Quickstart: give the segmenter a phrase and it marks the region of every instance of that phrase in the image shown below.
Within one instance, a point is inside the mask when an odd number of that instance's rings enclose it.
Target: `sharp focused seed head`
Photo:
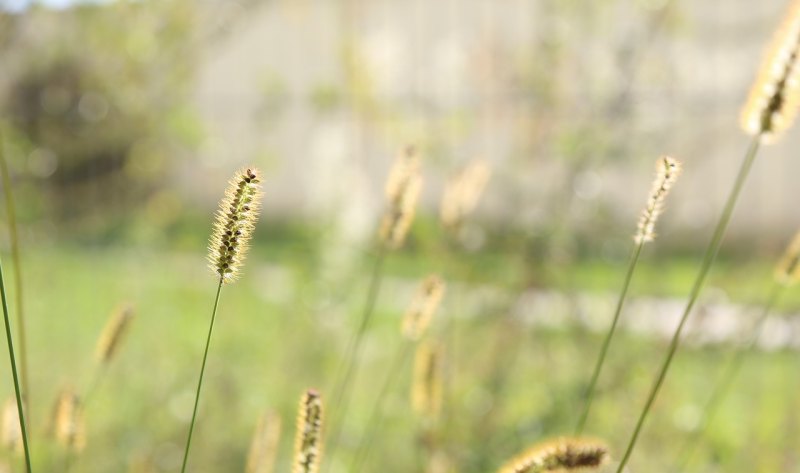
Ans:
[[[69,450],[75,453],[80,453],[85,447],[86,442],[85,431],[85,427],[81,403],[79,397],[72,390],[67,388],[62,390],[57,399],[55,404],[53,418],[54,434],[58,443]]]
[[[475,209],[491,175],[491,169],[485,161],[474,161],[468,165],[452,179],[448,183],[444,191],[440,209],[440,217],[443,225],[449,229],[457,229],[466,217]]]
[[[258,217],[261,193],[260,182],[260,172],[253,168],[239,170],[231,180],[217,212],[213,230],[209,245],[209,261],[210,267],[221,279],[224,284],[234,281],[238,276],[246,254],[250,238]]]
[[[396,161],[388,177],[385,190],[387,201],[387,207],[379,231],[379,236],[383,244],[387,247],[393,249],[399,248],[403,244],[414,217],[422,186],[422,178],[420,170],[420,159],[414,147],[409,147]]]
[[[646,206],[639,220],[637,232],[634,237],[634,241],[638,244],[653,241],[655,237],[654,229],[658,218],[663,211],[664,202],[670,190],[680,175],[682,168],[681,163],[677,160],[668,156],[663,156],[658,159],[656,166],[657,173],[650,192]]]
[[[405,337],[410,340],[418,340],[422,337],[429,326],[434,315],[440,305],[445,293],[445,282],[437,275],[430,275],[422,282],[417,293],[403,319],[402,328],[402,332]]]
[[[787,286],[795,285],[800,279],[800,232],[798,232],[793,239],[776,266],[774,274],[775,280],[780,284]]]
[[[798,85],[800,78],[800,13],[800,1],[795,1],[787,13],[781,26],[777,31],[741,114],[741,126],[746,133],[753,135],[760,135],[765,142],[773,141],[793,123],[800,105],[800,91]]]
[[[133,308],[128,305],[124,305],[115,310],[111,317],[110,317],[99,338],[95,349],[96,359],[101,363],[107,363],[111,361],[117,352],[120,344],[134,315]]]
[[[498,473],[538,473],[555,471],[566,472],[594,470],[606,463],[609,459],[608,448],[605,443],[594,439],[572,438],[559,438],[554,440],[537,444],[510,461],[498,470]]]
[[[323,439],[322,435],[323,423],[323,405],[320,395],[316,390],[310,389],[305,393],[301,399],[298,411],[297,430],[295,440],[294,458],[292,468],[292,473],[314,473],[318,472],[323,450]]]

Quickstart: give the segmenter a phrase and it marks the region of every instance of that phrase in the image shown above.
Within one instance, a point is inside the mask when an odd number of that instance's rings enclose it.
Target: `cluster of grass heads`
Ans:
[[[289,322],[270,340],[259,340],[248,326],[226,348],[239,359],[246,357],[249,343],[276,343],[296,336],[303,349],[282,360],[283,377],[309,378],[309,383],[293,395],[300,398],[292,455],[281,464],[280,446],[284,431],[281,416],[270,411],[259,418],[247,458],[239,463],[249,473],[270,472],[281,466],[295,473],[312,473],[343,468],[352,473],[380,467],[382,461],[370,462],[377,438],[397,434],[386,411],[404,377],[411,387],[405,427],[407,466],[430,472],[456,471],[463,462],[471,464],[470,470],[509,473],[597,470],[610,463],[617,473],[625,471],[675,360],[685,329],[715,261],[738,199],[762,144],[773,141],[792,124],[800,100],[800,3],[795,3],[782,26],[742,114],[742,128],[753,136],[704,254],[672,338],[650,374],[653,379],[630,434],[604,440],[582,437],[584,431],[593,429],[593,419],[609,412],[598,387],[614,349],[628,294],[646,244],[655,240],[655,227],[668,194],[681,172],[681,163],[666,155],[656,161],[657,174],[633,239],[633,249],[608,329],[593,363],[581,353],[581,366],[593,366],[583,394],[570,399],[555,399],[556,385],[547,400],[555,413],[574,418],[573,436],[547,439],[539,432],[525,428],[503,434],[498,426],[507,424],[508,415],[523,425],[531,414],[505,397],[509,384],[517,383],[525,338],[521,337],[519,322],[510,317],[491,338],[477,339],[480,349],[468,347],[459,339],[460,321],[451,317],[435,330],[431,325],[442,305],[453,314],[445,299],[446,274],[431,260],[429,270],[440,272],[424,278],[392,337],[377,347],[369,345],[385,284],[385,262],[403,247],[413,223],[422,186],[421,159],[414,147],[402,151],[387,180],[385,210],[377,229],[371,268],[356,323],[345,330],[348,341],[341,359],[329,360],[330,347],[312,322],[289,328]],[[29,371],[19,252],[10,182],[4,162],[2,166],[17,286],[16,322],[20,328],[15,343],[5,281],[0,266],[0,292],[15,399],[3,412],[3,442],[24,459],[25,471],[80,471],[90,459],[85,452],[92,439],[86,421],[94,415],[92,401],[118,352],[134,311],[125,305],[115,310],[97,340],[95,359],[84,387],[60,386],[50,416],[34,430],[31,413],[33,385]],[[166,469],[193,471],[192,440],[204,427],[204,413],[200,410],[205,376],[214,357],[211,343],[224,286],[239,278],[258,215],[263,175],[253,167],[235,173],[219,209],[210,240],[208,259],[217,284],[195,387],[185,392],[191,402],[185,431],[177,425],[183,448],[172,446]],[[800,239],[795,239],[777,265],[774,281],[748,339],[732,353],[700,414],[700,421],[675,461],[678,472],[688,468],[695,450],[706,435],[744,362],[751,357],[762,327],[783,294],[800,277]],[[457,233],[474,208],[490,177],[486,165],[474,162],[449,183],[442,202],[440,219],[446,236]],[[484,382],[483,391],[468,393],[472,398],[464,410],[454,403],[467,372]],[[505,463],[491,464],[496,456],[481,457],[481,453],[521,442],[534,444],[515,456],[503,451]],[[390,352],[387,364],[363,386],[364,366],[377,352]],[[234,431],[237,416],[222,403],[206,414],[218,416]],[[558,374],[543,370],[527,382],[559,384]],[[307,359],[324,370],[304,375],[290,372]],[[149,459],[122,460],[133,471],[150,471]],[[336,370],[330,385],[320,389],[322,371]],[[188,295],[196,299],[198,279],[187,280]],[[619,461],[610,461],[616,443],[622,446]],[[224,363],[229,374],[235,373],[235,359]],[[472,426],[459,436],[453,425]],[[224,390],[215,394],[212,403],[226,398]],[[258,396],[260,384],[253,383],[251,395]],[[467,295],[464,288],[454,290],[462,300]],[[282,383],[273,376],[261,384]],[[158,291],[148,291],[148,297],[158,300]],[[509,308],[501,306],[487,310],[508,312]],[[190,309],[195,314],[203,305],[199,302]],[[179,412],[185,402],[174,401]],[[32,432],[45,432],[41,439]],[[39,444],[44,454],[35,454]],[[367,403],[368,409],[353,408]],[[171,355],[158,352],[156,358]]]

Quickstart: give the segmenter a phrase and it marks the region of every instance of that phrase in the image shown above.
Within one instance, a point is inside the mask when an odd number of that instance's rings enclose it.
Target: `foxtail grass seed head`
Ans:
[[[71,389],[63,389],[56,401],[53,420],[54,434],[57,442],[65,448],[75,453],[80,453],[86,446],[85,427],[81,403],[79,397]]]
[[[380,240],[387,248],[396,249],[402,246],[414,217],[422,186],[422,177],[420,169],[420,159],[414,147],[408,147],[396,161],[388,177],[385,190],[387,201],[387,207],[383,217],[379,231]]]
[[[402,334],[408,339],[414,341],[419,340],[424,334],[429,326],[434,315],[441,303],[445,292],[445,284],[441,278],[437,275],[429,275],[421,284],[416,295],[413,300],[403,319],[402,326]]]
[[[246,473],[272,473],[274,470],[281,430],[281,418],[275,413],[266,413],[261,416],[257,425],[251,444],[245,469]]]
[[[250,239],[258,217],[261,191],[260,186],[261,179],[259,171],[252,167],[238,171],[231,180],[217,212],[211,239],[209,245],[209,260],[210,268],[221,277],[223,283],[233,282],[239,275],[247,250]]]
[[[440,219],[445,228],[456,229],[461,226],[463,221],[476,207],[491,175],[491,168],[485,161],[474,161],[469,164],[450,181],[445,188],[440,208]]]
[[[762,64],[761,68],[741,114],[741,125],[744,131],[751,135],[761,135],[764,141],[772,141],[791,126],[796,116],[800,100],[799,79],[800,81],[800,63],[798,56],[800,52],[800,1],[795,0],[784,18],[783,22],[774,37]]]
[[[498,470],[498,473],[536,473],[556,471],[562,472],[585,471],[596,470],[609,460],[608,448],[605,443],[597,440],[577,438],[559,438],[554,440],[545,442],[535,445],[510,461]]]
[[[681,163],[677,160],[668,156],[661,156],[656,163],[656,177],[653,183],[651,191],[648,198],[647,204],[639,220],[637,232],[634,237],[634,241],[638,244],[653,241],[655,237],[654,229],[659,216],[663,212],[664,202],[670,190],[681,173],[682,167]]]
[[[23,452],[22,435],[20,428],[19,418],[17,405],[15,398],[10,398],[3,404],[2,417],[2,444],[4,448],[16,454],[20,454]]]
[[[794,237],[792,241],[785,251],[775,268],[774,277],[777,282],[785,286],[790,286],[796,284],[800,278],[800,231]]]
[[[95,352],[96,359],[100,363],[107,363],[111,361],[116,354],[123,338],[134,315],[133,307],[127,305],[123,305],[114,311],[105,326],[98,339]]]
[[[433,422],[437,420],[441,411],[443,387],[443,357],[441,345],[435,342],[425,341],[418,345],[415,355],[414,369],[411,394],[413,411],[427,421]]]
[[[299,406],[292,473],[318,473],[323,447],[323,404],[319,393],[315,390],[308,390],[301,399]]]

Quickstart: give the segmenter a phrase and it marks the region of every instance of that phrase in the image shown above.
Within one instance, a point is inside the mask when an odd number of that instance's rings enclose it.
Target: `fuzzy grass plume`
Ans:
[[[741,125],[744,131],[753,136],[759,136],[766,142],[772,141],[790,127],[796,116],[800,100],[800,63],[798,56],[800,52],[800,1],[795,0],[789,9],[782,24],[775,35],[741,114]]]
[[[316,390],[310,389],[302,396],[298,410],[297,430],[296,432],[292,473],[315,473],[319,471],[323,447],[323,406],[321,396]]]
[[[387,202],[387,207],[379,229],[379,237],[384,246],[391,249],[397,249],[403,245],[414,217],[422,186],[422,178],[420,170],[420,158],[414,147],[408,147],[400,157],[395,162],[387,180],[385,191]]]
[[[260,173],[254,167],[239,170],[231,180],[217,212],[213,230],[209,245],[209,262],[211,270],[219,275],[223,283],[228,283],[233,281],[238,277],[248,249],[248,244],[257,220],[260,202]]]
[[[656,171],[656,177],[653,183],[651,191],[648,197],[647,204],[639,220],[637,232],[634,237],[634,241],[638,244],[653,241],[655,237],[654,229],[657,221],[663,210],[665,200],[670,190],[680,175],[682,168],[681,163],[677,160],[668,156],[663,156],[657,160]]]
[[[498,470],[498,473],[535,473],[556,471],[563,472],[584,471],[597,469],[609,460],[608,448],[605,443],[597,440],[580,438],[560,438],[538,444],[514,458]]]
[[[0,440],[4,448],[18,455],[23,452],[22,436],[16,402],[14,398],[10,398],[3,404],[2,411],[2,415],[0,421],[2,422],[0,434]]]
[[[56,441],[63,447],[72,453],[80,453],[86,446],[85,426],[81,403],[77,394],[71,388],[66,388],[62,390],[57,398],[53,411],[53,431]]]
[[[411,393],[412,406],[414,411],[421,417],[430,421],[438,419],[442,405],[443,383],[443,356],[441,344],[430,341],[424,341],[418,345],[415,355],[414,369]]]
[[[445,293],[445,282],[437,275],[429,275],[421,284],[415,297],[412,302],[403,319],[402,326],[402,330],[403,336],[410,340],[415,341],[420,339],[428,328],[435,313],[440,305]]]
[[[440,219],[445,228],[452,229],[457,229],[463,221],[476,207],[491,176],[491,167],[484,161],[478,160],[470,163],[448,182],[444,192],[440,207]]]
[[[787,287],[796,284],[800,278],[800,232],[797,232],[790,244],[777,264],[774,273],[775,280],[780,284]]]
[[[102,364],[108,364],[114,357],[134,315],[133,308],[129,305],[123,305],[114,311],[105,326],[98,339],[95,351],[95,356],[97,361]]]
[[[266,413],[261,416],[256,427],[251,444],[247,460],[245,471],[247,473],[272,473],[274,470],[281,430],[282,423],[280,417],[275,413]]]

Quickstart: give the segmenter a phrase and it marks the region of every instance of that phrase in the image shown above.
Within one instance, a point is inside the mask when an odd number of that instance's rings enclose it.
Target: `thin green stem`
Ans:
[[[27,473],[32,473],[27,431],[23,405],[23,400],[21,392],[11,332],[6,292],[3,276],[2,265],[0,262],[0,297],[2,304],[9,355],[18,411],[19,420],[23,443]]]
[[[19,345],[19,351],[20,371],[23,399],[26,403],[30,402],[30,390],[29,385],[27,347],[26,326],[24,312],[23,283],[18,229],[12,185],[6,159],[4,136],[0,135],[0,175],[2,179],[9,229],[10,246],[14,273],[17,310],[17,334]],[[0,134],[4,130],[0,126]]]
[[[350,381],[355,375],[363,337],[369,326],[375,307],[382,281],[383,265],[387,251],[385,245],[381,244],[376,255],[372,274],[370,279],[367,297],[364,308],[358,328],[350,342],[344,358],[338,372],[343,374],[337,378],[332,397],[331,412],[336,416],[337,422],[332,423],[333,430],[331,434],[328,450],[328,458],[332,459],[339,443],[343,424],[346,420],[351,385]],[[330,461],[325,465],[331,465]]]
[[[752,329],[748,341],[731,355],[703,410],[703,416],[698,426],[687,440],[682,450],[680,465],[678,471],[683,471],[690,463],[693,454],[708,428],[712,423],[722,402],[729,391],[744,361],[752,352],[756,346],[766,321],[774,307],[784,293],[786,286],[775,282],[772,286],[768,297]]]
[[[636,244],[634,251],[632,252],[623,284],[616,306],[611,325],[604,340],[588,387],[585,394],[584,408],[575,429],[575,436],[579,435],[583,432],[592,404],[596,389],[596,385],[600,374],[612,339],[617,328],[621,313],[624,306],[630,284],[642,251],[645,242],[643,240]]]
[[[199,401],[203,380],[209,349],[212,334],[222,287],[224,279],[220,278],[217,290],[210,324],[203,356],[200,374],[196,391],[193,412],[186,444],[181,471],[181,473],[185,473],[186,469],[193,431],[197,414]]]
[[[737,177],[729,195],[722,213],[714,231],[712,238],[705,252],[700,269],[689,296],[687,304],[672,338],[666,355],[657,375],[644,407],[641,412],[624,454],[615,472],[621,473],[628,462],[639,436],[644,423],[665,379],[667,373],[679,345],[683,329],[704,285],[707,276],[714,262],[740,193],[754,162],[760,143],[760,135],[756,135],[752,141],[747,151],[740,168]]]
[[[367,430],[360,443],[353,460],[350,471],[352,473],[358,472],[369,457],[369,454],[377,434],[378,429],[381,425],[383,420],[383,409],[385,400],[390,389],[401,372],[409,353],[409,349],[413,344],[407,340],[403,340],[402,344],[398,346],[392,361],[390,363],[386,378],[379,391],[378,396],[366,424]]]

